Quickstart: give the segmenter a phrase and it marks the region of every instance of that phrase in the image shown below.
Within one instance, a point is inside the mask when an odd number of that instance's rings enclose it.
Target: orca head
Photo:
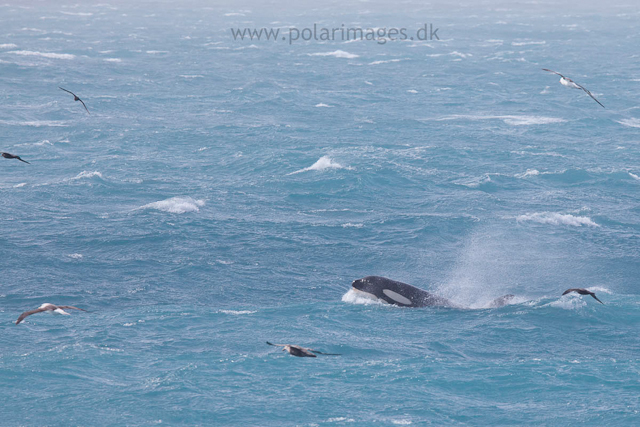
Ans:
[[[358,279],[352,282],[352,288],[361,292],[369,294],[373,296],[378,297],[380,287],[377,283],[376,276],[368,276],[361,279]]]
[[[412,306],[414,305],[409,297],[402,295],[403,290],[398,287],[399,284],[409,288],[409,286],[391,280],[383,277],[375,276],[368,276],[361,279],[355,280],[352,284],[352,288],[360,292],[367,294],[367,296],[380,300],[387,303],[403,306]]]

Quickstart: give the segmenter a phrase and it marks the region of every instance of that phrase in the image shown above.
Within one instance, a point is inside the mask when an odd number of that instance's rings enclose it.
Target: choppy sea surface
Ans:
[[[0,425],[451,425],[639,425],[640,409],[640,7],[631,3],[556,8],[556,3],[447,6],[408,2],[389,7],[372,2],[299,6],[129,2],[13,3],[0,5],[0,150],[21,156],[31,164],[0,158]],[[428,22],[439,28],[440,41],[236,41],[230,28],[310,27],[405,27],[412,32]],[[394,278],[448,298],[469,309],[405,309],[364,300],[349,292],[351,281],[369,274]],[[47,302],[86,308],[69,316],[33,315],[16,327],[18,314]],[[297,344],[342,356],[297,359],[264,342]],[[578,90],[566,88],[542,68],[557,70],[588,88],[606,109]],[[497,309],[483,309],[489,301],[508,292],[517,296],[513,304]],[[561,295],[566,288],[594,290],[605,305],[587,296]],[[57,86],[71,90],[83,99],[91,115]]]

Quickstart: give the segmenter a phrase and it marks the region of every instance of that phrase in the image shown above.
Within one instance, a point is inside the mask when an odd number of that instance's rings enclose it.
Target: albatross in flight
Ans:
[[[2,152],[0,153],[3,158],[10,159],[16,159],[20,161],[25,163],[30,164],[30,163],[22,159],[18,156],[10,154],[11,153]]]
[[[273,344],[267,341],[266,344],[273,346],[278,346],[283,347],[283,351],[287,351],[290,355],[298,357],[316,357],[316,354],[337,356],[341,354],[337,354],[325,353],[307,348],[301,347],[297,345],[283,344]]]
[[[25,312],[20,315],[16,322],[16,325],[20,323],[27,317],[33,314],[44,312],[48,312],[52,314],[70,315],[70,313],[65,312],[64,309],[73,309],[83,311],[88,311],[83,309],[72,306],[57,306],[53,304],[48,303],[44,303],[37,309]]]
[[[587,289],[579,288],[573,288],[565,291],[562,295],[565,295],[572,292],[575,292],[581,295],[590,295],[599,302],[604,305],[604,303],[597,298],[594,292],[588,291]]]
[[[566,77],[559,73],[552,70],[543,68],[542,70],[553,73],[561,77],[560,83],[565,86],[576,89],[580,89],[587,93],[591,98],[604,108],[605,108],[603,104],[598,101],[592,94],[591,92],[582,86],[576,83],[572,80]]]
[[[76,95],[72,92],[61,87],[58,88],[73,95],[74,97],[74,101],[80,101],[84,107],[88,114],[90,114],[89,111],[83,101]]]

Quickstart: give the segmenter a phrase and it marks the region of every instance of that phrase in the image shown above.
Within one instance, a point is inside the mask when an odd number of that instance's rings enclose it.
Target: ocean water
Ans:
[[[410,1],[392,5],[375,2],[318,3],[96,2],[11,2],[0,6],[0,150],[19,155],[31,165],[0,158],[0,425],[255,425],[640,425],[640,53],[640,7],[633,2],[597,4],[488,2],[455,6]],[[432,22],[440,41],[234,41],[230,28],[389,27],[419,28]],[[352,280],[369,275],[389,276],[446,297],[469,309],[404,309],[358,298],[349,291]],[[16,327],[17,316],[46,302],[89,309],[66,316],[33,315]],[[295,359],[264,341],[297,344],[342,356]],[[556,69],[588,88],[606,109],[580,91],[566,88],[542,68]],[[489,301],[508,292],[517,295],[514,303],[500,309],[483,309]],[[572,286],[593,289],[605,306],[586,296],[560,294]],[[57,86],[72,90],[85,101],[91,115]]]

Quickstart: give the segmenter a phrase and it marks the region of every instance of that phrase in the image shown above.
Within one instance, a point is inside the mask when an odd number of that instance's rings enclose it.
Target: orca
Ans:
[[[465,308],[446,299],[410,285],[383,277],[377,276],[369,276],[353,281],[352,289],[390,304],[405,307],[436,307]],[[487,308],[495,308],[505,306],[515,295],[505,295],[491,302]]]

